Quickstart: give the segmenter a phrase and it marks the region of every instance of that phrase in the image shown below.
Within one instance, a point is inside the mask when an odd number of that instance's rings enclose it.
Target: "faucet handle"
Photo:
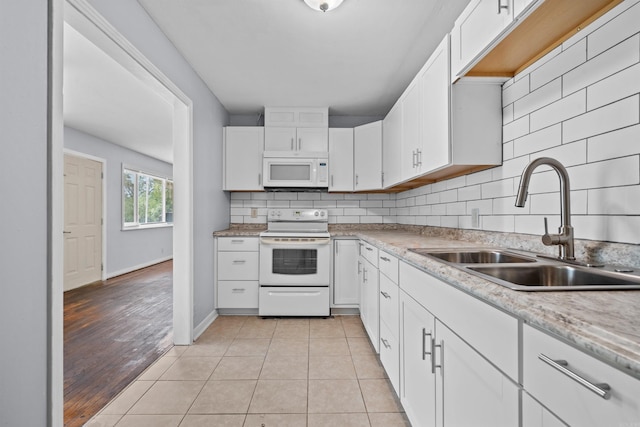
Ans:
[[[561,241],[560,236],[556,235],[558,234],[554,235],[549,234],[548,229],[548,222],[547,217],[544,217],[544,224],[545,232],[543,236],[542,235],[542,240],[543,244],[547,246],[556,245],[560,244]]]

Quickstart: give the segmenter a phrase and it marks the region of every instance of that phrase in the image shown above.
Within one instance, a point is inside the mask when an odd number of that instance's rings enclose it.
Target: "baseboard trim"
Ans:
[[[109,279],[141,269],[173,259],[173,256],[169,256],[150,261],[146,263],[141,264],[107,274],[106,278]]]
[[[218,316],[218,310],[214,309],[207,317],[194,328],[193,335],[193,340],[196,341],[199,337],[213,322]]]

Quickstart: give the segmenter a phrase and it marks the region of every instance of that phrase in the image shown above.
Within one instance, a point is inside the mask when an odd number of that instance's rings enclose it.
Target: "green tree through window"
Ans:
[[[173,182],[169,179],[163,178],[124,168],[123,171],[123,222],[125,227],[132,227],[173,222]]]

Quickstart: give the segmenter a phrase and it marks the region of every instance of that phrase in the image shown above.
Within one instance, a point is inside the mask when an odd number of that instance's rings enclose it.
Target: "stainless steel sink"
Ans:
[[[467,249],[461,250],[436,251],[432,249],[422,248],[408,249],[418,254],[434,257],[447,262],[457,264],[491,264],[514,263],[527,263],[536,262],[535,259],[501,250],[486,249],[472,250]]]
[[[540,264],[525,266],[467,266],[468,270],[504,286],[518,290],[532,291],[579,290],[603,290],[640,289],[640,277],[611,271],[595,270],[583,267],[577,267],[561,264]]]

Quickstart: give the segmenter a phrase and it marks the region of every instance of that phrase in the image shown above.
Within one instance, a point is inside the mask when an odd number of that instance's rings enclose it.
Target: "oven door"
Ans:
[[[261,286],[328,286],[330,279],[330,238],[307,238],[261,237],[260,246],[260,267],[259,282]]]

